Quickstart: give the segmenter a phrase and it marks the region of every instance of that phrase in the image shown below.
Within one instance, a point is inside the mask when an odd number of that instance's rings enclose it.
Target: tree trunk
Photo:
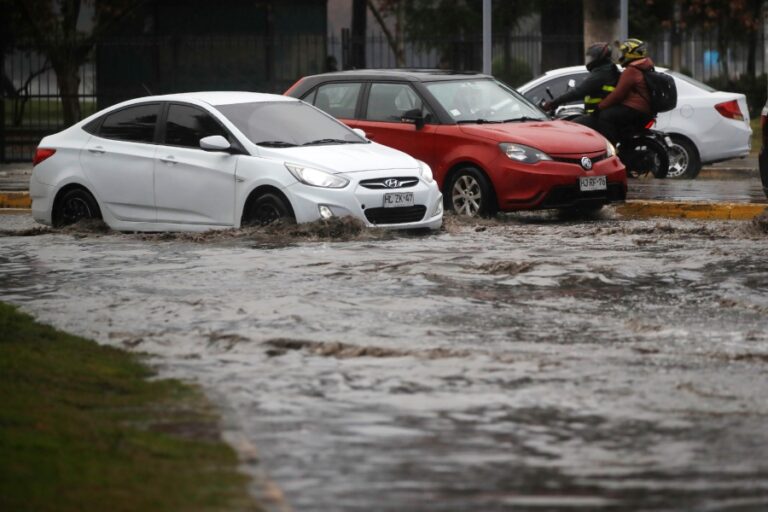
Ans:
[[[63,118],[65,126],[69,126],[75,123],[81,119],[81,114],[79,98],[79,86],[80,82],[79,71],[79,66],[75,65],[62,64],[53,66],[56,73],[58,86],[61,99]]]
[[[351,42],[352,66],[357,69],[362,69],[366,67],[366,44],[367,22],[367,4],[366,0],[353,0],[352,5]]]
[[[592,44],[596,42],[606,42],[610,43],[618,40],[620,36],[620,15],[618,2],[611,0],[583,0],[583,7],[584,29],[584,50]]]

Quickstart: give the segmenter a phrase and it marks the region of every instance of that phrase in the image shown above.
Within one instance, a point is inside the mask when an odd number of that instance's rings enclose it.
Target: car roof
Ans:
[[[574,65],[576,66],[571,66],[553,69],[547,71],[543,74],[516,88],[519,91],[527,91],[542,82],[548,79],[559,76],[582,72],[587,73],[588,72],[585,65]],[[667,72],[669,68],[658,66],[654,66],[655,70],[662,72]]]
[[[396,68],[392,69],[363,69],[333,72],[309,76],[304,78],[321,78],[326,79],[330,78],[341,79],[380,79],[384,78],[395,79],[414,82],[446,81],[473,78],[493,78],[489,75],[473,71],[462,71],[438,69],[427,69]]]
[[[196,92],[191,92],[142,97],[130,101],[130,103],[136,102],[157,101],[197,101],[206,103],[212,106],[245,103],[267,102],[280,101],[296,101],[296,99],[282,95],[250,92],[244,91],[200,91]]]

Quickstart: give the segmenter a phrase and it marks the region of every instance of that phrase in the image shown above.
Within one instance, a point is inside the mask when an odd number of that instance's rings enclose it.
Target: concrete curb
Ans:
[[[758,203],[723,203],[668,201],[636,200],[630,200],[615,206],[616,211],[622,216],[634,218],[644,218],[657,217],[720,220],[750,220],[768,209],[768,204]],[[0,191],[0,214],[17,214],[30,211],[31,206],[31,199],[28,192]]]
[[[0,209],[30,209],[32,202],[28,192],[6,191],[0,191]]]
[[[719,203],[697,202],[658,201],[644,200],[632,200],[616,206],[616,211],[623,216],[634,218],[643,218],[656,217],[702,219],[711,220],[750,220],[764,212],[768,208],[768,204],[758,203]]]

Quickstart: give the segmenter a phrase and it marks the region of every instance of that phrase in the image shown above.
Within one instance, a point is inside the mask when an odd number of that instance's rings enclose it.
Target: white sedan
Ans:
[[[36,151],[30,189],[34,218],[41,223],[58,226],[89,218],[102,218],[112,229],[134,231],[196,231],[249,224],[267,224],[278,219],[302,223],[337,216],[354,216],[370,226],[437,229],[442,225],[442,198],[428,166],[404,153],[366,140],[362,131],[354,131],[318,109],[299,100],[279,95],[238,92],[201,92],[138,98],[112,106],[58,133],[44,138]]]
[[[742,94],[718,91],[688,76],[657,66],[656,71],[663,71],[674,77],[678,93],[677,107],[671,111],[658,115],[655,128],[669,134],[673,143],[670,153],[670,167],[668,178],[696,178],[703,164],[746,156],[750,153],[751,131],[746,97]],[[536,104],[542,99],[548,100],[547,87],[556,98],[570,88],[577,85],[589,74],[584,66],[573,66],[552,70],[520,87],[518,91]]]

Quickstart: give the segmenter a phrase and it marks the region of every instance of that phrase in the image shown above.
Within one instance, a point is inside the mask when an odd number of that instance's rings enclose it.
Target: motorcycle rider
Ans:
[[[589,74],[580,85],[568,91],[551,101],[542,103],[542,108],[546,111],[553,111],[560,105],[583,98],[586,114],[576,117],[573,121],[597,130],[597,105],[613,91],[620,77],[620,73],[613,62],[612,57],[612,48],[609,43],[601,42],[595,42],[586,50],[585,63]]]
[[[643,41],[636,39],[628,39],[620,44],[619,49],[620,54],[619,63],[624,69],[614,90],[598,104],[598,120],[597,129],[614,145],[621,140],[621,129],[628,126],[642,128],[655,117],[650,104],[650,94],[645,80],[643,71],[651,70],[654,66],[653,61],[647,55],[647,46]]]

